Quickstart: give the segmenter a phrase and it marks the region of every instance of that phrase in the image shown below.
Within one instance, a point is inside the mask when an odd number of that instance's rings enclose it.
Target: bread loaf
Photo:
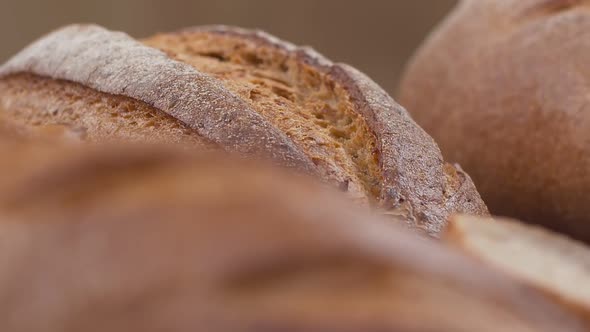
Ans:
[[[56,148],[48,145],[18,143],[0,145],[0,153],[12,156],[0,166],[0,323],[1,331],[54,332],[85,331],[232,331],[376,331],[505,332],[582,331],[579,321],[535,292],[465,257],[457,255],[432,240],[416,236],[356,209],[338,195],[299,175],[293,175],[261,165],[214,154],[192,154],[159,148],[91,147]]]
[[[313,174],[346,192],[359,202],[376,206],[404,216],[413,226],[437,235],[449,214],[458,212],[485,215],[487,210],[469,177],[460,169],[445,163],[436,144],[383,90],[363,74],[346,65],[333,63],[310,49],[297,47],[264,33],[226,27],[202,27],[151,37],[142,41],[92,25],[74,25],[58,30],[37,41],[0,67],[0,106],[8,117],[28,128],[50,125],[65,126],[83,134],[83,139],[90,141],[121,140],[175,142],[208,148],[239,152],[251,156],[270,156],[275,160]]]
[[[590,27],[590,14],[587,1],[564,0],[463,0],[449,17],[428,39],[410,63],[401,84],[399,100],[408,109],[419,124],[437,140],[446,158],[459,162],[472,177],[493,214],[510,216],[543,225],[590,242],[590,207],[587,197],[590,186],[590,123],[588,78],[590,74],[587,64],[590,59],[590,39],[585,36]]]
[[[493,220],[483,218],[463,216],[454,216],[444,236],[446,242],[461,249],[467,253],[529,285],[536,287],[561,303],[575,311],[590,324],[590,248],[563,235],[556,234],[538,227],[529,226],[522,223],[510,220],[497,218]]]

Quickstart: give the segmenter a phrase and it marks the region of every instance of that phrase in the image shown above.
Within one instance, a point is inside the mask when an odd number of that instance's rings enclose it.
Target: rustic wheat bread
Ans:
[[[459,162],[472,177],[493,214],[510,216],[543,225],[590,242],[590,207],[586,194],[590,188],[590,124],[588,83],[590,52],[590,39],[585,36],[590,28],[590,2],[583,0],[463,0],[449,17],[428,39],[410,63],[400,86],[399,100],[438,142],[446,158]]]
[[[241,152],[247,155],[264,155],[311,173],[341,189],[361,203],[374,205],[404,217],[413,226],[434,234],[440,230],[449,214],[459,212],[487,215],[487,210],[468,176],[458,168],[445,164],[434,141],[375,83],[351,67],[333,63],[307,48],[299,48],[263,33],[227,27],[205,27],[158,35],[139,42],[122,33],[111,32],[97,26],[77,25],[63,28],[35,42],[0,68],[0,104],[7,116],[29,128],[51,124],[66,125],[84,133],[87,140],[121,139],[177,142]]]
[[[540,294],[449,250],[432,240],[419,237],[354,208],[342,197],[301,176],[215,154],[196,155],[160,148],[87,146],[64,148],[18,142],[0,145],[0,153],[12,156],[9,163],[0,164],[0,311],[0,328],[6,332],[131,331],[394,331],[398,332],[433,331],[582,331],[578,320],[545,300]]]
[[[590,322],[590,249],[585,245],[569,238],[538,227],[531,226],[512,220],[496,218],[492,220],[478,217],[460,216],[453,216],[444,237],[445,241],[451,245],[458,247],[467,253],[488,264],[497,268],[523,282],[538,288],[553,298],[579,313],[581,317]]]

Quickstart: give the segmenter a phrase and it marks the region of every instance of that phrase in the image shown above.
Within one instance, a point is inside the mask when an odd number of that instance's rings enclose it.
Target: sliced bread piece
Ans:
[[[590,322],[590,249],[585,245],[566,236],[513,220],[497,218],[489,219],[466,216],[453,216],[443,237],[447,243],[459,248],[482,261],[497,268],[527,284],[536,287],[558,301],[574,310]]]

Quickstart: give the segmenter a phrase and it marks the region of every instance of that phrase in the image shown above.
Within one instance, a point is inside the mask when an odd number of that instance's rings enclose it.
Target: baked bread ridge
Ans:
[[[577,313],[590,325],[590,293],[587,288],[590,283],[590,248],[586,245],[568,237],[537,226],[529,225],[515,220],[503,218],[485,218],[460,215],[452,217],[443,236],[444,242],[459,249],[477,259],[528,285],[537,288],[559,303]]]
[[[235,37],[250,40],[260,47],[273,48],[297,60],[318,70],[342,87],[348,93],[355,112],[361,115],[375,139],[381,175],[380,199],[385,209],[400,210],[405,211],[404,216],[412,221],[413,226],[425,229],[431,234],[437,234],[444,225],[445,220],[456,211],[467,214],[480,215],[488,215],[488,211],[470,177],[459,166],[445,163],[436,142],[419,126],[413,121],[407,111],[397,103],[376,83],[364,74],[353,67],[342,63],[334,63],[310,47],[300,47],[263,31],[222,25],[211,25],[188,28],[176,32],[160,34],[166,36],[201,33]],[[147,39],[158,39],[158,35]],[[159,46],[153,43],[154,48]]]
[[[411,225],[435,235],[440,231],[449,215],[455,213],[487,214],[487,209],[469,177],[458,168],[445,164],[436,144],[387,93],[363,74],[344,64],[334,64],[309,48],[300,48],[262,32],[221,26],[193,28],[176,33],[159,35],[142,41],[150,48],[141,45],[123,33],[113,33],[96,26],[81,26],[75,25],[61,29],[33,44],[0,68],[0,87],[4,87],[4,104],[24,103],[24,109],[35,110],[48,103],[58,108],[83,108],[87,102],[83,97],[89,95],[94,99],[107,99],[98,106],[109,108],[109,99],[128,97],[135,99],[176,118],[219,147],[250,153],[261,136],[268,135],[271,142],[278,142],[276,146],[265,144],[259,149],[274,152],[274,159],[283,160],[337,185],[352,196],[364,202],[371,201],[395,214],[402,214]],[[280,128],[271,116],[261,117],[246,96],[241,96],[220,79],[171,54],[170,50],[148,42],[163,36],[179,36],[199,33],[214,36],[232,36],[245,42],[250,41],[262,49],[272,48],[294,59],[297,65],[318,73],[340,87],[355,118],[349,120],[355,128],[366,125],[369,139],[357,134],[343,143],[335,139],[334,144],[345,145],[350,142],[362,146],[351,154],[369,160],[356,163],[350,155],[343,152],[337,156],[343,148],[325,147],[314,159],[301,141],[295,141],[288,128]],[[215,100],[221,107],[199,106],[202,98]],[[68,104],[72,94],[84,100],[74,106]],[[142,105],[119,106],[150,113]],[[83,90],[84,86],[113,95],[95,96],[96,92]],[[104,45],[108,52],[90,50],[93,44]],[[326,138],[321,136],[302,137],[316,142]],[[225,128],[227,118],[219,124],[219,120],[229,114],[229,128]],[[336,163],[344,159],[348,162],[349,168]],[[255,53],[254,62],[264,55]],[[140,77],[139,81],[130,81],[129,77]],[[375,141],[375,152],[371,147],[371,140]],[[130,64],[130,54],[137,54]],[[194,47],[189,43],[184,43],[182,47]],[[69,82],[76,82],[82,86],[72,86]],[[155,49],[160,47],[168,56]],[[337,127],[335,136],[342,135]],[[197,99],[191,89],[197,89]],[[229,107],[223,104],[227,96]],[[239,139],[244,135],[248,136],[246,140]],[[252,130],[250,120],[255,124]],[[46,78],[27,76],[38,75]]]
[[[40,132],[62,131],[77,134],[80,142],[127,141],[149,143],[166,143],[184,145],[191,148],[212,149],[221,149],[219,145],[199,135],[192,129],[177,119],[155,108],[135,99],[100,92],[76,83],[48,78],[30,74],[16,74],[0,80],[0,103],[4,105],[4,109],[0,106],[6,120],[23,131]]]
[[[0,255],[0,319],[4,331],[180,331],[393,331],[399,332],[430,331],[453,332],[460,331],[582,331],[578,321],[532,290],[447,249],[433,240],[421,238],[380,219],[350,207],[349,201],[311,180],[253,162],[239,161],[214,152],[195,155],[179,150],[118,146],[65,148],[22,143],[14,146],[0,145],[1,154],[19,152],[12,166],[0,164],[0,181],[4,181],[0,205],[2,248]]]
[[[0,77],[26,73],[59,80],[71,81],[104,93],[136,99],[164,112],[181,121],[201,136],[228,150],[251,154],[269,154],[274,159],[307,171],[313,170],[313,165],[285,135],[274,128],[240,99],[222,87],[217,81],[185,64],[173,60],[157,50],[146,47],[122,32],[112,32],[96,25],[70,25],[55,31],[33,43],[0,67]]]

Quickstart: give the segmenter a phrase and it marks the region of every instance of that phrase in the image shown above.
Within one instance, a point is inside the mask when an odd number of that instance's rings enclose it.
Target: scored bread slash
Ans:
[[[169,141],[209,146],[250,155],[269,157],[283,164],[306,171],[346,192],[355,200],[403,215],[411,226],[435,235],[442,229],[448,216],[454,213],[489,214],[470,178],[460,169],[445,163],[437,145],[388,94],[366,76],[350,66],[333,63],[309,48],[298,47],[262,32],[222,26],[200,27],[162,34],[138,41],[122,33],[109,31],[94,25],[73,25],[58,30],[37,41],[0,67],[0,105],[8,116],[30,127],[49,124],[70,125],[83,129],[89,142],[116,139]]]
[[[559,302],[576,312],[590,324],[590,248],[585,245],[566,236],[538,227],[511,220],[498,218],[491,219],[465,216],[453,216],[443,237],[446,243],[459,248],[468,254],[512,276],[526,284],[537,288]]]

